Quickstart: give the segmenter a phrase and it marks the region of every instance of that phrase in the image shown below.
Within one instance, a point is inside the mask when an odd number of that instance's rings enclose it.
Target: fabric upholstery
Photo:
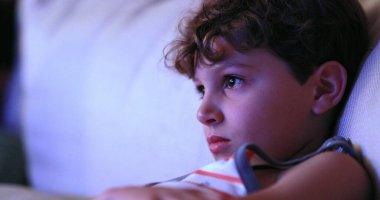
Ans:
[[[360,145],[364,153],[376,170],[378,175],[380,174],[380,155],[379,157],[380,147],[379,143],[380,139],[380,41],[368,57],[362,68],[359,76],[350,96],[339,124],[337,134],[342,136],[351,138],[353,142]]]
[[[0,184],[0,196],[2,200],[84,200],[88,198],[72,197],[55,194],[49,194],[38,192],[35,191],[30,188],[23,186],[8,184]]]
[[[178,176],[187,173],[213,160],[207,148],[200,125],[196,120],[195,115],[199,100],[191,81],[165,68],[162,60],[164,47],[174,38],[178,21],[185,11],[194,6],[196,1],[170,0],[74,0],[54,1],[26,0],[20,2],[21,36],[21,57],[22,119],[31,185],[38,190],[57,193],[84,195],[95,195],[111,187],[143,184]]]
[[[189,80],[178,76],[164,68],[162,61],[162,49],[174,37],[178,20],[187,9],[195,4],[193,0],[79,0],[52,1],[46,0],[20,0],[20,50],[20,74],[22,97],[22,120],[31,183],[37,190],[69,194],[92,195],[114,186],[142,184],[178,176],[204,165],[212,160],[204,141],[201,129],[195,119],[195,113],[198,103],[193,87]],[[379,113],[379,69],[378,64],[379,52],[378,47],[365,65],[341,121],[338,132],[342,135],[349,136],[356,142],[362,144],[365,152],[379,169],[379,158],[376,154],[380,148],[376,145]],[[372,3],[379,0],[361,0],[372,23],[376,25],[376,10],[372,11]],[[376,28],[371,27],[371,34],[373,38],[377,36]]]

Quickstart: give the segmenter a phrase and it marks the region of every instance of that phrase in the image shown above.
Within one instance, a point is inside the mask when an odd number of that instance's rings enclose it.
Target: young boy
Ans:
[[[201,104],[198,111],[197,118],[203,125],[209,148],[217,161],[230,158],[240,146],[246,143],[255,143],[273,158],[283,161],[301,157],[317,150],[327,138],[331,137],[336,119],[339,114],[357,73],[362,59],[368,49],[368,40],[365,17],[358,2],[354,0],[205,0],[201,9],[188,19],[183,21],[182,37],[174,42],[166,58],[173,61],[173,65],[178,72],[192,79],[201,96]],[[370,180],[362,166],[348,155],[336,152],[326,152],[313,157],[289,169],[271,169],[254,171],[262,190],[237,199],[370,199],[372,194]],[[195,190],[157,187],[153,188],[130,188],[110,190],[98,199],[227,199],[222,195]],[[268,165],[262,159],[254,159],[253,166]]]

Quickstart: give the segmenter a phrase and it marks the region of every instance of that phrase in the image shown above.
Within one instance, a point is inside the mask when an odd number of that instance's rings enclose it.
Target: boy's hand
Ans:
[[[212,192],[208,192],[197,190],[173,188],[164,188],[156,187],[152,188],[140,187],[130,187],[126,188],[111,189],[92,200],[226,200],[232,198],[226,198],[216,193]]]

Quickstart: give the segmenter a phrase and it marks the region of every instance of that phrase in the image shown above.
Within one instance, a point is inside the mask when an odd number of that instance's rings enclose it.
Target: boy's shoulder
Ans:
[[[279,177],[278,181],[273,185],[272,189],[281,188],[286,188],[286,190],[297,191],[297,199],[314,199],[314,195],[318,199],[370,199],[370,196],[362,196],[366,194],[371,194],[371,188],[372,184],[365,168],[350,155],[332,151],[328,151],[317,155],[283,172]],[[286,192],[286,194],[293,194],[290,192]],[[345,194],[345,197],[340,196]]]

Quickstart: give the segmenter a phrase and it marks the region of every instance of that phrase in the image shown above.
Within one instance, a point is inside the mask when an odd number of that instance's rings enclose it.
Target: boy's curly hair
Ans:
[[[226,40],[238,51],[243,53],[254,48],[266,48],[287,62],[293,74],[300,84],[304,83],[317,67],[329,60],[335,60],[341,63],[346,69],[348,73],[348,87],[354,80],[362,59],[368,49],[368,34],[364,12],[357,0],[204,0],[202,7],[191,17],[183,19],[179,26],[181,37],[171,43],[170,47],[165,56],[167,66],[173,67],[180,73],[193,79],[198,58],[205,58],[209,61],[216,62],[224,59],[224,53],[212,48],[214,38],[221,36]]]

